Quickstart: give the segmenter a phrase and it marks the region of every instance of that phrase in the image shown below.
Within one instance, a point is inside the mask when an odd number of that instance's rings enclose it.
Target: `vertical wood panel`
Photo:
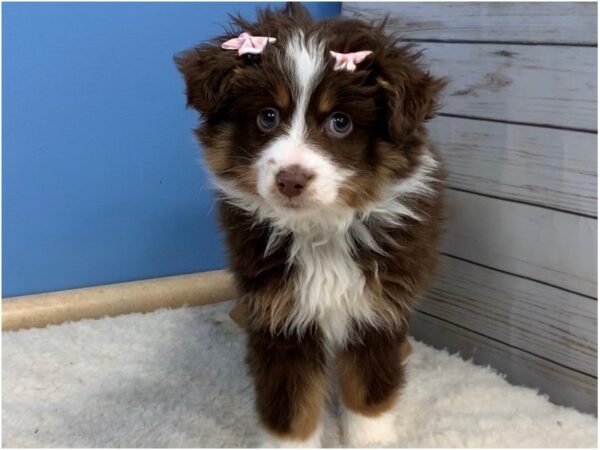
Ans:
[[[593,216],[597,216],[597,134],[553,129],[541,129],[536,127],[449,117],[438,117],[429,124],[432,139],[443,154],[448,172],[448,185],[470,191],[508,198]]]
[[[390,13],[388,31],[401,31],[403,38],[415,40],[458,40],[481,41],[538,42],[569,44],[595,44],[597,40],[597,28],[596,3],[570,2],[405,2],[398,3],[361,2],[348,2],[343,4],[342,13],[347,16],[361,18],[367,20],[381,20],[383,10]]]
[[[471,330],[530,352],[567,367],[597,376],[597,328],[596,313],[598,305],[596,301],[549,286],[448,257],[443,257],[439,275],[419,305],[420,310],[461,325]]]
[[[575,407],[582,411],[593,414],[597,414],[597,378],[580,373],[545,360],[537,356],[480,335],[438,319],[424,314],[416,314],[413,321],[411,330],[414,337],[440,349],[446,348],[452,353],[459,352],[463,358],[472,358],[475,363],[481,365],[490,365],[507,376],[508,381],[514,384],[536,388],[549,395],[550,400],[558,404]]]
[[[449,220],[442,248],[445,253],[498,269],[570,290],[591,297],[596,297],[597,291],[597,220],[549,209],[496,199],[453,190],[447,190]]]
[[[457,115],[531,124],[536,124],[587,130],[597,130],[597,49],[592,47],[525,46],[520,45],[423,43],[418,46],[425,49],[423,61],[434,74],[448,77],[450,81],[443,98],[441,112]]]

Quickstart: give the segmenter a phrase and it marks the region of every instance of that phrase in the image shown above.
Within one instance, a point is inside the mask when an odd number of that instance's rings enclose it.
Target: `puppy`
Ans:
[[[270,446],[320,446],[329,367],[337,374],[343,407],[342,428],[346,445],[393,444],[396,439],[393,414],[404,380],[400,347],[407,348],[407,326],[415,301],[436,266],[442,207],[442,171],[440,159],[428,139],[423,123],[435,113],[437,96],[445,83],[420,69],[417,54],[383,33],[383,27],[344,18],[315,22],[299,4],[290,4],[282,11],[262,10],[255,24],[234,16],[230,33],[178,55],[175,60],[185,79],[188,104],[201,113],[202,120],[196,132],[218,192],[218,207],[233,271],[246,315],[247,359],[255,384],[257,414]]]

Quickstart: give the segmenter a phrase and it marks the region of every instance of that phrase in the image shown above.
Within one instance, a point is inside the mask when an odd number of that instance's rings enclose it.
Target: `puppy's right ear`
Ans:
[[[231,81],[235,75],[235,70],[240,64],[236,52],[224,51],[217,45],[207,44],[175,55],[175,62],[178,68],[183,75],[186,84],[187,104],[193,107],[205,116],[217,111],[219,106],[224,100],[231,85]]]

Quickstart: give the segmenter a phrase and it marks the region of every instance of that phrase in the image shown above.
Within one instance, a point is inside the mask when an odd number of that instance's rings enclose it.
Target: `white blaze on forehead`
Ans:
[[[306,39],[303,33],[300,31],[291,37],[286,46],[285,51],[285,68],[290,74],[290,78],[293,83],[293,91],[295,99],[295,109],[293,113],[290,129],[290,136],[297,139],[304,137],[305,129],[305,120],[309,101],[313,92],[325,69],[324,50],[324,46],[323,42],[319,42],[316,36],[312,36]]]

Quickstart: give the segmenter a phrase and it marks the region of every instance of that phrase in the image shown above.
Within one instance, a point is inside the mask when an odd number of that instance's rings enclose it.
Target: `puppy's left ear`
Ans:
[[[187,103],[205,116],[215,112],[225,99],[228,93],[237,68],[241,64],[236,52],[224,51],[218,45],[207,44],[178,54],[174,59],[179,70],[183,74],[186,86]]]
[[[394,141],[402,142],[412,135],[416,129],[434,116],[437,109],[439,96],[442,90],[448,82],[444,79],[433,77],[418,66],[419,55],[410,53],[404,49],[397,49],[380,63],[380,75],[377,79],[378,83],[385,93],[390,136]]]

